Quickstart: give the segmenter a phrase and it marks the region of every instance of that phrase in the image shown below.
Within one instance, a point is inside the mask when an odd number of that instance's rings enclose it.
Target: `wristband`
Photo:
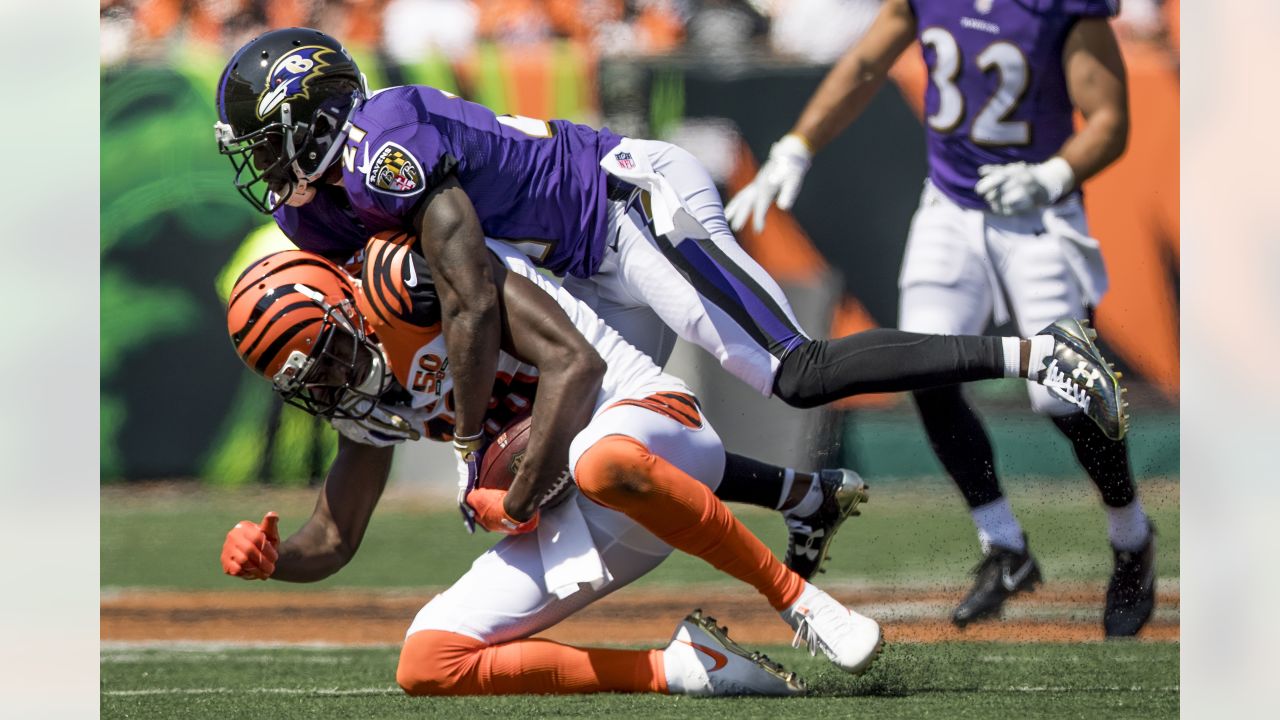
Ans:
[[[478,452],[483,445],[484,437],[483,432],[479,432],[473,435],[467,436],[454,435],[453,443],[454,450],[464,457],[472,453]]]
[[[779,150],[795,157],[801,158],[807,163],[812,159],[813,151],[807,139],[797,133],[788,133],[778,140],[776,145]]]
[[[516,520],[509,515],[503,506],[503,517],[499,520],[505,528],[512,534],[519,534],[531,531],[537,527],[539,517],[539,513],[535,512],[533,516],[528,520],[521,522]]]
[[[1059,156],[1055,156],[1037,166],[1037,175],[1045,189],[1050,203],[1056,203],[1071,190],[1075,182],[1074,172],[1069,163]]]

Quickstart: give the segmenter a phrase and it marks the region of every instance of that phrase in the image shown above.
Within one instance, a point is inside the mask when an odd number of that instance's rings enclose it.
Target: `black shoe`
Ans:
[[[857,509],[858,505],[868,501],[867,486],[856,472],[843,469],[819,470],[818,479],[823,496],[820,507],[812,514],[798,517],[790,515],[783,516],[790,532],[784,561],[785,565],[806,580],[816,575],[827,558],[827,552],[836,532],[847,517],[861,514]]]
[[[955,625],[962,628],[971,623],[998,615],[1006,599],[1020,592],[1031,592],[1042,580],[1040,568],[1027,549],[1020,552],[1005,547],[993,545],[987,555],[973,571],[977,577],[973,587],[954,612],[952,620]]]
[[[1063,319],[1052,324],[1037,334],[1053,336],[1055,343],[1053,355],[1035,379],[1055,396],[1080,409],[1102,429],[1105,435],[1113,440],[1122,440],[1127,431],[1129,422],[1127,411],[1128,403],[1124,398],[1125,391],[1120,384],[1120,375],[1104,358],[1094,342],[1097,334],[1087,320]]]
[[[1104,629],[1107,637],[1134,637],[1152,616],[1155,604],[1156,582],[1155,547],[1155,525],[1150,525],[1149,537],[1143,548],[1132,552],[1113,549],[1115,560],[1115,568],[1107,589],[1104,616]]]

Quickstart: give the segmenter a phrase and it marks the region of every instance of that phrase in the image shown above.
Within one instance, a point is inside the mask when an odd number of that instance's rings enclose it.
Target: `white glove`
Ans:
[[[1074,174],[1069,164],[1060,157],[1054,157],[1043,163],[1030,165],[1020,162],[1003,165],[985,165],[977,168],[981,177],[975,186],[976,192],[984,198],[994,213],[1002,215],[1016,215],[1038,208],[1054,204],[1070,191],[1074,184]]]
[[[422,436],[419,428],[423,425],[415,416],[419,413],[410,408],[392,408],[378,403],[369,415],[361,419],[343,418],[331,418],[330,423],[342,435],[358,443],[380,447],[392,446],[408,440],[418,440]]]
[[[753,220],[753,228],[757,233],[763,230],[767,209],[776,201],[781,210],[790,210],[799,192],[805,175],[811,164],[813,154],[806,142],[798,135],[788,134],[772,145],[768,159],[752,181],[732,199],[725,208],[726,217],[734,231],[742,230],[749,215]]]

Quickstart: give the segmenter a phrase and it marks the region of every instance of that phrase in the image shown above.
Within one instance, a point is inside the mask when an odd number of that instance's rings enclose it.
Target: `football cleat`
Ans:
[[[805,589],[798,600],[779,615],[796,631],[791,646],[798,647],[806,643],[811,657],[820,650],[836,665],[849,674],[860,675],[867,670],[883,650],[883,636],[877,622],[844,606],[825,592],[806,582]]]
[[[1094,421],[1111,440],[1121,440],[1127,432],[1129,421],[1125,391],[1120,385],[1118,374],[1104,358],[1095,343],[1097,334],[1087,320],[1061,319],[1046,328],[1037,335],[1050,335],[1055,341],[1053,353],[1036,379],[1055,396],[1078,408]]]
[[[1020,592],[1031,592],[1042,580],[1041,570],[1027,548],[1020,552],[1005,547],[993,545],[987,555],[974,570],[976,577],[973,587],[953,613],[952,623],[961,628],[973,622],[998,616],[1005,601],[1010,597]]]
[[[790,672],[760,653],[749,651],[729,639],[727,628],[717,626],[715,619],[704,615],[698,608],[681,622],[663,653],[669,693],[701,696],[732,696],[753,695],[782,696],[799,695],[806,691],[805,685],[794,672]]]
[[[1155,604],[1156,582],[1155,549],[1155,526],[1151,524],[1147,543],[1141,549],[1131,552],[1114,549],[1115,568],[1107,589],[1104,616],[1104,628],[1107,637],[1130,637],[1136,635],[1152,616]]]
[[[830,545],[838,529],[848,517],[859,514],[858,505],[868,502],[867,486],[856,472],[844,469],[828,469],[817,472],[817,479],[823,496],[821,504],[815,512],[804,516],[783,515],[789,531],[787,548],[784,563],[805,580],[809,580],[820,571],[827,558]]]

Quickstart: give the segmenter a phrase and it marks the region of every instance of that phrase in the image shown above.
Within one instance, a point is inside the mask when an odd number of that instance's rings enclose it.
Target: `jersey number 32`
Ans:
[[[969,132],[972,142],[985,145],[1024,145],[1030,142],[1030,128],[1028,122],[1007,120],[1027,89],[1029,78],[1026,58],[1017,46],[1007,41],[995,41],[976,56],[976,65],[984,74],[994,70],[998,73],[999,83],[996,91],[985,103],[974,118]],[[962,124],[966,114],[965,97],[955,83],[963,69],[959,47],[951,33],[942,28],[932,27],[921,33],[921,42],[934,50],[936,58],[929,76],[939,92],[937,110],[926,119],[930,127],[941,133],[950,133]]]

